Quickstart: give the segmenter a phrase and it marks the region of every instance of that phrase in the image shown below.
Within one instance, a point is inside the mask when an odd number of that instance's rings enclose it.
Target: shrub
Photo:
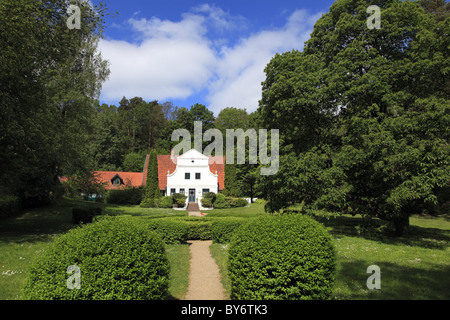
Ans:
[[[202,207],[207,208],[211,208],[212,206],[212,204],[211,199],[207,198],[202,197],[204,198],[201,199],[201,203]]]
[[[74,207],[72,210],[72,222],[76,224],[83,223],[92,223],[95,216],[103,214],[102,213],[102,209],[98,207]]]
[[[140,207],[145,208],[153,208],[157,207],[157,201],[155,201],[155,198],[146,198],[142,200],[140,204]]]
[[[203,193],[203,198],[206,198],[210,200],[212,204],[213,202],[214,204],[214,202],[216,198],[216,194],[213,192],[208,192],[204,194]]]
[[[165,196],[167,197],[163,197],[159,200],[158,207],[161,208],[172,208],[173,204],[173,200],[172,196]]]
[[[186,203],[186,200],[187,196],[183,194],[179,193],[176,193],[172,195],[174,204],[177,204],[179,208],[180,207],[184,207]]]
[[[21,208],[21,205],[19,197],[13,196],[4,196],[0,197],[0,218],[5,218],[10,217],[20,212]]]
[[[226,243],[230,242],[232,236],[234,231],[240,226],[241,226],[245,219],[239,218],[222,218],[220,219],[215,219],[212,223],[212,240],[216,243]]]
[[[248,203],[245,199],[239,198],[230,197],[226,197],[227,208],[228,207],[232,208],[235,207],[243,207],[247,205]]]
[[[169,274],[169,265],[162,240],[158,235],[143,226],[133,223],[127,222],[122,219],[109,217],[88,225],[71,230],[57,239],[33,264],[30,270],[24,292],[26,299],[85,300],[120,300],[124,299],[141,300],[157,300],[166,298],[168,294]],[[67,272],[68,266],[76,265],[81,271],[81,278],[80,289],[70,290],[67,285],[70,276]]]
[[[239,300],[274,300],[327,299],[331,296],[335,267],[335,253],[331,237],[324,227],[319,223],[311,218],[299,215],[284,215],[259,218],[243,225],[236,230],[230,242],[228,268],[231,284],[231,298]]]
[[[225,195],[224,195],[220,193],[216,195],[216,198],[213,204],[214,206],[214,208],[219,209],[225,208],[227,207],[227,203]]]
[[[109,190],[106,195],[106,200],[105,198],[106,203],[114,204],[129,205],[137,205],[141,203],[144,189],[141,187],[136,188],[136,187],[127,188],[118,190]]]

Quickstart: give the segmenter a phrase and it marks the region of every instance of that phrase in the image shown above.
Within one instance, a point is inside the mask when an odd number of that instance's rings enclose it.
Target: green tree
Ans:
[[[146,152],[131,152],[133,153],[126,154],[124,158],[123,164],[122,166],[124,171],[129,172],[142,172],[147,154]]]
[[[102,106],[98,107],[94,123],[95,123],[94,129],[92,135],[90,147],[95,169],[107,171],[121,170],[122,168],[123,155],[125,151],[124,143],[117,124],[118,118],[117,113],[117,109],[114,105],[110,106],[103,104]]]
[[[443,21],[450,16],[450,3],[449,3],[444,0],[419,0],[419,2],[427,13],[430,13],[434,15],[435,19],[439,21]]]
[[[228,107],[221,110],[215,120],[215,128],[220,130],[224,134],[226,133],[226,129],[240,129],[247,130],[249,123],[249,116],[246,109],[240,109],[232,107]]]
[[[69,16],[66,12],[68,5],[64,0],[41,1],[27,0],[5,0],[0,2],[0,18],[2,25],[0,32],[0,81],[2,85],[0,89],[0,144],[5,147],[0,156],[2,167],[0,175],[1,183],[14,193],[20,195],[26,200],[40,202],[48,197],[57,186],[58,176],[83,172],[90,168],[88,146],[95,105],[102,83],[109,73],[107,64],[96,51],[98,40],[102,33],[105,9],[102,3],[92,8],[86,1],[79,2],[82,18],[80,30],[69,30],[66,23]]]
[[[213,112],[207,109],[204,105],[196,103],[195,105],[191,106],[190,112],[192,116],[192,121],[201,121],[203,130],[205,131],[214,127],[214,123],[215,119]],[[192,126],[194,125],[192,122]]]
[[[147,207],[151,207],[155,206],[155,199],[159,199],[161,197],[158,180],[158,173],[157,154],[154,149],[150,151],[148,163],[146,184],[145,188],[145,192],[141,206]]]
[[[266,79],[263,83],[259,110],[262,128],[280,129],[281,140],[287,145],[292,145],[297,152],[305,151],[325,140],[337,107],[325,99],[328,88],[326,84],[327,75],[323,61],[315,55],[308,55],[294,50],[294,51],[276,55],[269,63],[265,69]]]
[[[448,198],[449,182],[449,88],[449,20],[436,19],[433,13],[427,13],[417,2],[394,0],[379,1],[377,5],[381,6],[382,28],[370,30],[366,25],[368,1],[363,0],[337,0],[329,11],[318,20],[303,53],[288,53],[275,57],[265,70],[267,75],[260,107],[262,123],[272,125],[286,124],[283,131],[280,170],[276,175],[262,179],[264,196],[269,200],[268,207],[269,211],[277,211],[295,202],[304,201],[307,206],[379,217],[393,222],[398,236],[408,227],[409,215],[416,213],[437,213]],[[327,126],[318,125],[319,130],[307,131],[298,127],[305,125],[296,114],[297,110],[303,110],[308,121],[323,118]],[[296,139],[296,134],[306,141],[302,147]],[[297,79],[293,69],[306,73]]]
[[[373,216],[392,221],[397,235],[401,235],[409,225],[409,217],[414,214],[420,214],[425,213],[435,215],[443,212],[445,203],[449,201],[450,182],[450,150],[448,146],[450,121],[450,101],[441,99],[423,99],[416,102],[413,110],[404,113],[396,117],[387,118],[382,121],[371,118],[353,117],[349,120],[348,131],[344,139],[344,145],[336,157],[336,167],[342,169],[351,188],[347,195],[347,206],[343,212],[357,213],[367,216]]]

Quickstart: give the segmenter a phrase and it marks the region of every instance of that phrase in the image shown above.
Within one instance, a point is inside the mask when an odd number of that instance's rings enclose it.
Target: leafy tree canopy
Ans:
[[[281,129],[282,153],[278,175],[262,178],[263,194],[269,201],[267,210],[276,211],[303,200],[306,206],[380,217],[392,221],[399,235],[408,226],[409,216],[415,213],[439,213],[448,199],[450,163],[448,143],[450,119],[449,88],[449,43],[450,19],[442,17],[444,4],[437,1],[411,1],[389,0],[377,2],[381,9],[381,29],[368,29],[366,23],[368,2],[364,0],[337,0],[329,11],[318,20],[303,52],[294,51],[275,56],[266,68],[266,80],[263,84],[263,95],[259,108],[262,125]]]

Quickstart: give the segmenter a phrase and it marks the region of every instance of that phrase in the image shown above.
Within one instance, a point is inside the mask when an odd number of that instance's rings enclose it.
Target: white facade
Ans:
[[[181,193],[187,196],[186,202],[197,202],[202,210],[206,209],[201,206],[201,200],[203,193],[210,192],[218,193],[218,177],[217,173],[212,173],[209,164],[209,157],[204,155],[196,150],[192,149],[181,155],[176,158],[177,164],[175,171],[167,176],[167,195],[170,195],[174,193]]]

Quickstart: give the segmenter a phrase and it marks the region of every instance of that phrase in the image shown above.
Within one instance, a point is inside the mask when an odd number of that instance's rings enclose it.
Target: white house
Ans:
[[[187,198],[186,203],[191,202],[198,203],[200,209],[203,209],[200,201],[204,193],[209,192],[219,193],[224,187],[224,183],[225,175],[224,171],[225,157],[210,156],[206,156],[194,149],[192,149],[179,156],[169,155],[157,155],[158,169],[158,173],[159,187],[163,195],[170,195],[176,193],[186,194]],[[149,163],[146,163],[144,171],[144,177],[146,177],[146,169]]]

